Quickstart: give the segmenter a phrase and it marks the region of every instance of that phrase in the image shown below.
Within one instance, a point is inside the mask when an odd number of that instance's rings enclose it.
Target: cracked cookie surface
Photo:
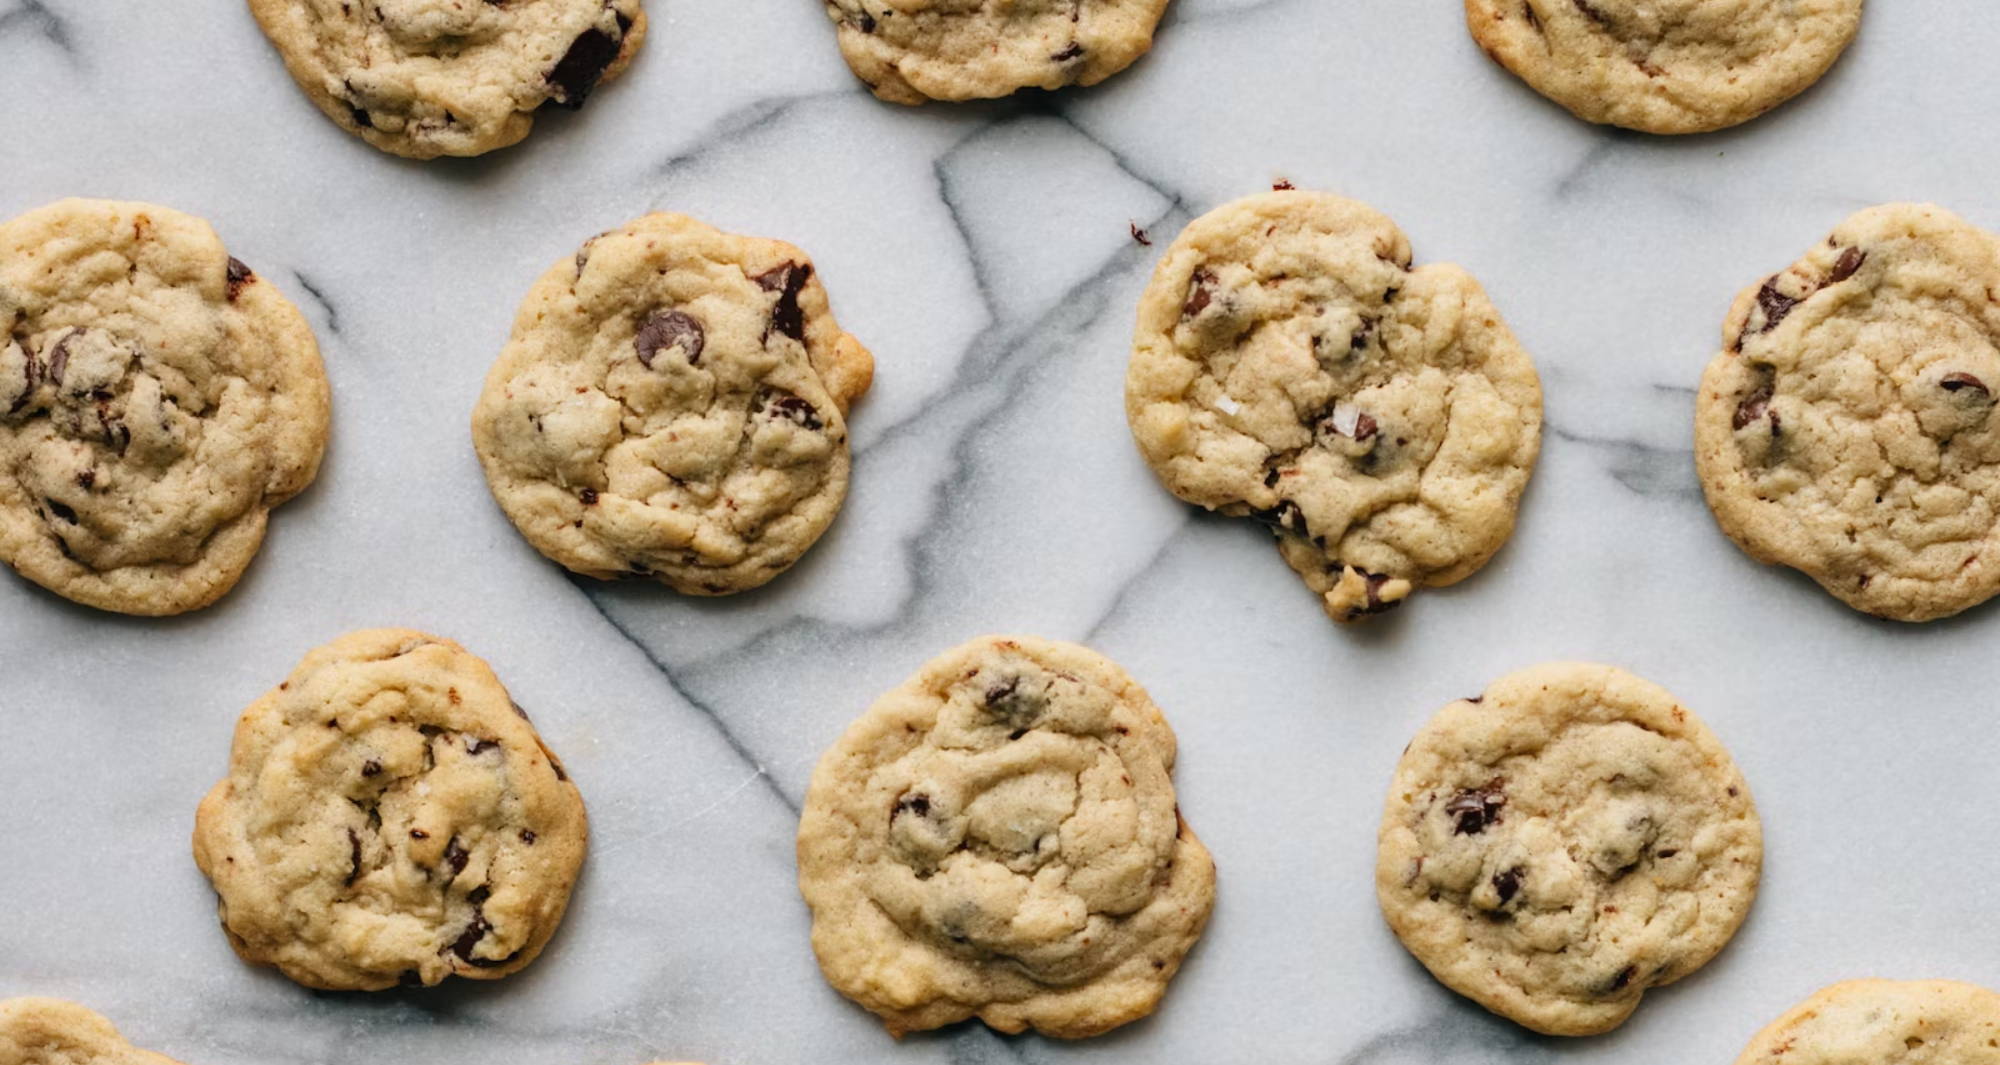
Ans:
[[[813,945],[827,979],[837,990],[879,1015],[893,1034],[934,1028],[975,1017],[1004,1032],[1034,1029],[1063,1039],[1095,1035],[1151,1013],[1205,924],[1214,900],[1215,872],[1209,855],[1179,816],[1172,779],[1176,738],[1143,689],[1116,664],[1080,646],[1025,637],[982,637],[945,653],[875,703],[820,760],[806,800],[798,837],[799,885],[814,914]]]
[[[253,704],[238,721],[228,776],[200,803],[194,839],[196,861],[216,889],[222,924],[238,954],[251,963],[270,964],[308,987],[346,991],[434,985],[452,975],[491,980],[519,971],[537,956],[561,920],[586,850],[587,824],[580,794],[487,665],[455,643],[407,629],[354,632],[310,653],[287,680]]]
[[[1902,621],[1925,621],[1960,612],[2000,592],[2000,419],[1993,416],[2000,364],[2000,240],[1937,206],[1893,204],[1858,212],[1792,267],[1742,291],[1725,321],[1723,348],[1703,374],[1695,414],[1696,461],[1706,498],[1721,528],[1753,558],[1801,570],[1842,601],[1871,614]]]
[[[380,150],[411,158],[476,155],[517,143],[529,133],[537,110],[548,104],[576,110],[599,83],[615,77],[630,62],[644,36],[647,21],[637,0],[252,0],[249,6],[299,86],[330,119]]]
[[[131,1046],[106,1018],[78,1004],[58,999],[28,997],[0,1000],[0,1065],[180,1065],[167,1057]]]
[[[1236,200],[1193,221],[1164,254],[1142,299],[1126,386],[1126,412],[1142,455],[1167,487],[1183,500],[1229,515],[1256,517],[1274,529],[1281,553],[1337,621],[1359,621],[1397,605],[1417,587],[1453,584],[1479,569],[1506,541],[1539,449],[1542,401],[1536,370],[1476,281],[1455,265],[1412,267],[1408,241],[1391,220],[1363,204],[1321,193],[1286,190]]]
[[[651,576],[686,594],[721,595],[761,586],[795,563],[827,529],[844,501],[851,467],[846,410],[872,381],[873,357],[837,325],[809,257],[785,242],[727,234],[684,216],[655,214],[595,238],[538,280],[520,309],[511,339],[489,374],[473,420],[474,442],[494,496],[515,526],[544,556],[592,577]]]
[[[1842,54],[1857,33],[1863,0],[1501,0],[1465,0],[1465,11],[1472,35],[1489,56],[1544,95],[1586,121],[1659,134],[1681,134],[1711,131],[1745,122],[1781,104],[1816,82]]]
[[[1949,981],[1858,980],[1839,983],[1821,990],[1757,1034],[1736,1063],[1741,1065],[2000,1065],[2000,995],[1979,986]]]
[[[1559,662],[1513,673],[1493,683],[1481,697],[1449,704],[1421,729],[1397,765],[1380,830],[1376,882],[1381,911],[1402,942],[1442,983],[1494,1012],[1547,1035],[1587,1035],[1614,1029],[1630,1015],[1646,990],[1682,978],[1708,962],[1732,937],[1754,900],[1763,856],[1760,822],[1742,775],[1707,726],[1656,685],[1609,666]]]
[[[208,223],[177,211],[147,204],[71,199],[46,206],[0,225],[0,559],[37,584],[81,604],[130,614],[169,615],[206,606],[235,586],[263,541],[269,512],[313,481],[330,424],[328,386],[315,340],[302,315],[273,286],[228,254]]]
[[[824,0],[828,14],[836,25],[840,48],[852,71],[881,99],[902,104],[1000,97],[1025,88],[1057,89],[1066,85],[1093,85],[1125,69],[1149,50],[1168,0]]]

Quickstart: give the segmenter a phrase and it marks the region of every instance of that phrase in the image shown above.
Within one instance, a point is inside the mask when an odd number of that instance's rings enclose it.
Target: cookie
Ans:
[[[167,1057],[131,1046],[105,1017],[74,1003],[51,998],[15,998],[0,1001],[0,1065],[179,1065]]]
[[[1516,672],[1493,683],[1482,696],[1445,706],[1417,735],[1397,765],[1381,826],[1376,881],[1381,910],[1403,944],[1444,984],[1488,1009],[1546,1035],[1585,1035],[1609,1031],[1630,1016],[1646,990],[1678,980],[1705,965],[1733,936],[1755,897],[1762,857],[1761,827],[1748,789],[1727,752],[1703,723],[1662,688],[1613,667],[1563,662]]]
[[[1897,204],[1857,213],[1791,267],[1743,290],[1725,321],[1723,347],[1702,376],[1695,421],[1696,466],[1710,507],[1722,529],[1754,559],[1799,569],[1850,606],[1884,618],[1919,622],[1958,613],[2000,592],[2000,425],[1993,391],[2000,383],[2000,241],[1937,206]]]
[[[314,480],[329,426],[329,390],[314,337],[299,311],[266,280],[229,255],[207,222],[174,210],[145,204],[71,199],[41,208],[0,225],[0,559],[37,584],[78,603],[133,615],[170,615],[206,606],[234,587],[264,539],[269,512]]]
[[[836,27],[840,48],[851,69],[882,100],[903,104],[1001,97],[1025,88],[1056,89],[1069,85],[1093,85],[1125,69],[1148,51],[1168,0],[823,0]]]
[[[1948,981],[1856,980],[1825,987],[1756,1035],[1736,1065],[1993,1065],[2000,1062],[2000,994],[1973,985]]]
[[[1586,121],[1657,134],[1701,133],[1736,125],[1763,114],[1811,86],[1832,66],[1856,36],[1863,0],[1511,0],[1464,0],[1471,35],[1488,55],[1536,90]]]
[[[875,703],[822,758],[809,786],[798,837],[799,886],[813,913],[813,945],[826,978],[838,991],[876,1013],[895,1036],[976,1017],[1006,1033],[1028,1028],[1064,1039],[1096,1035],[1151,1013],[1206,923],[1213,903],[1216,873],[1209,855],[1179,815],[1172,778],[1176,738],[1144,690],[1118,666],[1084,647],[1028,637],[984,637],[945,652]]]
[[[1323,193],[1283,190],[1233,201],[1193,221],[1166,252],[1142,298],[1126,386],[1126,410],[1137,444],[1152,469],[1176,496],[1214,511],[1257,518],[1273,528],[1281,553],[1339,622],[1358,621],[1396,606],[1417,587],[1450,585],[1477,571],[1507,539],[1540,445],[1541,391],[1535,369],[1476,281],[1455,265],[1412,266],[1408,241],[1392,221],[1365,205]]]
[[[487,665],[455,643],[406,629],[354,632],[308,654],[290,678],[252,704],[238,722],[228,775],[200,803],[194,837],[195,859],[218,893],[220,921],[237,953],[249,963],[274,965],[299,984],[321,989],[362,990],[435,985],[451,975],[493,980],[520,970],[536,958],[560,922],[584,856],[588,832],[582,799],[557,760]]]
[[[824,533],[845,500],[851,462],[846,420],[847,408],[870,384],[874,363],[868,351],[836,324],[810,258],[787,243],[724,233],[682,215],[653,214],[595,238],[538,279],[518,313],[512,338],[491,370],[474,414],[472,435],[490,487],[506,515],[537,550],[575,572],[599,578],[646,575],[690,595],[723,595],[761,586],[788,568]]]
[[[596,86],[625,70],[644,37],[647,21],[638,0],[280,0],[249,0],[251,10],[303,92],[334,122],[382,151],[414,159],[478,155],[517,143],[529,133],[536,111],[549,104],[572,110],[580,108]]]

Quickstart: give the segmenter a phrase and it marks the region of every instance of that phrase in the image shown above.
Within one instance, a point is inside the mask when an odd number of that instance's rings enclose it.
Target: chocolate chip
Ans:
[[[353,121],[362,128],[373,128],[372,119],[368,111],[358,106],[350,105],[350,115]]]
[[[599,493],[593,488],[585,487],[579,493],[579,499],[584,506],[593,506],[597,504],[599,500]]]
[[[900,798],[892,809],[891,821],[905,813],[913,814],[918,817],[928,817],[931,807],[930,800],[925,794],[906,794]]]
[[[1253,511],[1251,516],[1276,530],[1289,532],[1302,536],[1310,536],[1308,526],[1301,510],[1293,500],[1281,500],[1275,507],[1264,510]]]
[[[989,708],[995,708],[1008,701],[1014,699],[1018,692],[1020,682],[1018,677],[1010,677],[1005,680],[989,686],[984,695],[985,705]]]
[[[1492,879],[1492,883],[1503,906],[1512,900],[1518,892],[1526,871],[1518,866],[1495,875]]]
[[[410,837],[417,840],[426,840],[430,837],[428,832],[420,828],[418,829],[411,829],[409,833]]]
[[[8,410],[9,414],[17,412],[25,406],[36,390],[42,373],[42,367],[34,354],[23,346],[24,362],[24,381],[22,390]]]
[[[617,57],[621,48],[621,39],[594,27],[586,30],[574,40],[565,54],[547,74],[546,79],[558,104],[570,110],[579,109],[604,73]]]
[[[874,33],[877,27],[877,22],[867,11],[860,11],[852,22],[862,33],[869,34]]]
[[[634,339],[634,345],[640,362],[649,369],[653,367],[655,358],[659,352],[678,346],[689,366],[698,366],[705,342],[705,330],[699,321],[687,313],[677,310],[655,311],[642,323]]]
[[[478,756],[486,751],[499,748],[501,744],[497,740],[473,737],[467,737],[465,747],[469,755]]]
[[[75,479],[80,488],[89,489],[94,486],[96,476],[94,471],[90,470],[84,470],[77,474]]]
[[[469,861],[470,854],[463,846],[455,834],[449,841],[444,853],[444,861],[449,866],[454,877],[463,872]]]
[[[46,505],[60,519],[73,526],[79,524],[79,518],[76,512],[68,506],[51,498],[45,500]]]
[[[780,293],[771,313],[771,329],[803,343],[805,339],[803,311],[799,302],[799,295],[813,271],[811,264],[789,262],[754,278],[763,290]]]
[[[1355,572],[1363,576],[1365,589],[1365,604],[1348,609],[1343,616],[1347,621],[1355,621],[1362,618],[1385,613],[1400,606],[1404,600],[1385,602],[1381,599],[1380,591],[1391,578],[1387,575],[1373,573],[1355,568]],[[1338,571],[1344,567],[1337,563],[1332,569]]]
[[[1839,283],[1852,277],[1865,262],[1867,255],[1857,247],[1848,247],[1839,256],[1828,279],[1828,284]]]
[[[346,833],[350,843],[350,858],[351,866],[350,871],[343,885],[351,887],[357,880],[361,872],[362,854],[361,842],[357,834],[353,829],[349,828]]]
[[[1151,246],[1152,242],[1146,231],[1138,226],[1135,222],[1128,222],[1132,239],[1143,246]]]
[[[1498,821],[1506,800],[1502,787],[1503,781],[1497,779],[1480,789],[1462,789],[1444,807],[1445,813],[1455,820],[1454,835],[1477,835]]]
[[[1196,317],[1211,304],[1216,277],[1206,266],[1196,268],[1193,272],[1189,291],[1183,306],[1183,316],[1189,318]]]
[[[1349,348],[1350,352],[1359,352],[1367,346],[1378,325],[1377,319],[1371,318],[1363,318],[1361,323],[1350,339]]]
[[[58,340],[51,351],[45,370],[46,379],[53,385],[61,385],[66,373],[70,344],[81,332],[77,330],[69,330]]]
[[[365,762],[360,770],[363,777],[373,777],[380,774],[383,768],[380,762],[371,758]]]
[[[1296,187],[1291,181],[1284,179],[1280,179],[1273,182],[1272,187],[1273,191],[1293,191]]]
[[[1784,294],[1776,288],[1776,277],[1766,282],[1760,289],[1756,298],[1765,318],[1764,325],[1757,332],[1767,332],[1776,328],[1802,300]]]
[[[1767,384],[1760,387],[1749,394],[1739,405],[1732,418],[1732,429],[1741,430],[1765,417],[1773,394],[1772,386]]]
[[[773,393],[767,395],[760,405],[775,419],[789,420],[807,429],[816,431],[823,428],[823,423],[817,411],[804,399],[788,393]]]
[[[1983,395],[1990,396],[1990,391],[1980,378],[1967,373],[1955,372],[1942,377],[1940,386],[1949,392],[1956,393],[1962,390],[1972,390]]]
[[[1263,482],[1266,487],[1275,487],[1281,480],[1281,472],[1275,468],[1268,470]]]
[[[1082,56],[1085,50],[1081,42],[1074,41],[1061,51],[1050,55],[1051,61],[1059,63],[1071,61]]]
[[[452,953],[467,963],[479,964],[479,960],[473,958],[471,952],[484,937],[491,931],[491,927],[480,910],[475,908],[471,921],[449,948]]]
[[[226,294],[229,301],[235,301],[244,287],[255,279],[254,273],[243,263],[232,256],[228,258],[226,269]]]
[[[1613,977],[1608,985],[1607,994],[1614,993],[1622,990],[1628,986],[1636,971],[1635,966],[1629,965],[1622,969]]]
[[[523,828],[518,835],[523,844],[532,846],[538,838],[536,833],[529,829]]]

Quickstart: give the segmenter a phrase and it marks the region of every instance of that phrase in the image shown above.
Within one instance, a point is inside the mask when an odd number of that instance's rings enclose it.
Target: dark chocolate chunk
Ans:
[[[552,91],[552,99],[561,106],[571,110],[579,109],[605,72],[618,56],[621,48],[621,38],[594,27],[586,30],[574,40],[565,54],[547,74],[546,80]]]
[[[1195,268],[1192,274],[1190,288],[1183,306],[1183,316],[1189,318],[1197,317],[1213,300],[1214,288],[1217,278],[1206,266]]]
[[[500,748],[500,743],[496,740],[467,736],[465,745],[467,754],[477,756],[489,750]]]
[[[808,401],[789,393],[769,393],[762,402],[762,409],[768,411],[772,418],[789,420],[807,429],[816,431],[823,428],[823,423],[818,413]]]
[[[597,504],[599,500],[599,494],[594,488],[584,487],[579,493],[579,499],[584,506],[593,506]]]
[[[244,287],[255,279],[255,275],[248,266],[232,256],[228,258],[226,269],[226,296],[229,301],[235,301]]]
[[[1992,394],[1980,378],[1967,373],[1956,372],[1945,375],[1939,383],[1946,391],[1956,393],[1962,390],[1970,390],[1988,397]]]
[[[760,288],[780,294],[771,312],[771,329],[804,343],[804,314],[799,302],[800,293],[813,271],[811,264],[791,262],[773,269],[755,278]]]
[[[1515,867],[1494,875],[1492,883],[1503,906],[1510,902],[1519,891],[1526,871],[1520,867]]]
[[[374,759],[370,759],[363,763],[361,770],[361,774],[365,777],[372,777],[381,773],[383,768],[380,762]]]
[[[1857,247],[1847,247],[1838,258],[1828,280],[1829,284],[1838,283],[1851,278],[1865,262],[1867,255]]]
[[[926,817],[930,814],[931,805],[928,796],[920,794],[906,794],[900,798],[892,809],[891,816],[892,821],[897,817],[907,813],[920,817]]]
[[[454,877],[463,872],[469,861],[469,852],[464,848],[458,836],[454,835],[449,841],[444,853],[444,860]]]
[[[1308,526],[1301,509],[1293,500],[1282,500],[1272,508],[1252,512],[1252,517],[1278,531],[1290,532],[1302,536],[1310,536]]]
[[[679,346],[689,366],[699,366],[705,342],[705,330],[699,321],[687,313],[677,310],[655,311],[642,323],[634,339],[634,345],[640,362],[650,370],[659,352]]]
[[[70,344],[79,334],[79,330],[70,330],[63,335],[52,348],[44,370],[46,378],[52,385],[60,386],[65,376],[69,355]]]
[[[60,519],[73,526],[79,524],[79,518],[76,512],[68,506],[54,499],[45,499],[46,506]]]
[[[1762,310],[1765,320],[1763,326],[1756,332],[1767,332],[1776,328],[1802,300],[1784,294],[1776,288],[1777,277],[1766,282],[1760,289],[1756,297],[1758,306]]]
[[[350,871],[344,882],[344,886],[352,886],[358,879],[361,872],[362,856],[362,848],[358,834],[350,827],[346,833],[350,843]]]
[[[1739,405],[1732,418],[1732,428],[1739,431],[1765,417],[1773,394],[1773,388],[1767,384],[1751,392]],[[1776,427],[1774,418],[1774,433]]]
[[[1499,821],[1501,812],[1506,802],[1501,780],[1496,779],[1481,789],[1462,789],[1444,806],[1445,813],[1455,820],[1454,835],[1474,835],[1482,833],[1487,827]]]
[[[1080,41],[1073,41],[1062,50],[1049,56],[1052,62],[1062,63],[1074,60],[1082,56],[1085,50]]]

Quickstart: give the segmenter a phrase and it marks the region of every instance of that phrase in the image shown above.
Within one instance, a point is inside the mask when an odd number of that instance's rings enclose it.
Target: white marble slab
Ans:
[[[297,93],[237,0],[0,0],[0,214],[72,194],[143,198],[209,216],[238,255],[298,300],[319,332],[335,390],[335,438],[319,484],[284,510],[248,579],[218,607],[168,622],[113,618],[0,579],[0,992],[69,995],[109,1013],[137,1040],[195,1065],[412,1062],[619,1065],[683,1056],[722,1065],[1008,1062],[1448,1065],[1731,1061],[1754,1029],[1820,984],[1848,976],[1949,976],[2000,985],[1995,795],[1998,612],[1909,629],[1860,617],[1795,575],[1757,567],[1720,536],[1699,497],[1689,453],[1691,391],[1736,289],[1793,259],[1855,207],[1928,198],[2000,227],[1992,61],[2000,36],[1993,0],[1874,0],[1858,45],[1821,86],[1769,118],[1723,135],[1664,141],[1580,125],[1490,65],[1469,42],[1453,0],[1178,0],[1152,58],[1097,91],[912,111],[876,103],[849,78],[814,0],[650,0],[655,32],[627,79],[486,161],[415,164],[384,156],[335,129]],[[816,756],[873,697],[946,645],[990,629],[1089,640],[1147,683],[1183,737],[1182,806],[1219,858],[1223,882],[1215,921],[1156,1018],[1083,1045],[995,1037],[974,1025],[895,1044],[820,981],[792,878],[794,810]],[[1460,261],[1482,278],[1542,368],[1550,414],[1545,452],[1514,541],[1485,573],[1361,632],[1335,629],[1253,525],[1194,515],[1155,485],[1130,444],[1119,399],[1133,306],[1155,253],[1129,238],[1133,222],[1163,242],[1194,214],[1282,177],[1368,199],[1402,222],[1422,259]],[[572,580],[524,546],[489,500],[468,443],[467,415],[519,298],[539,271],[596,231],[661,207],[800,243],[816,257],[842,320],[878,353],[877,388],[856,411],[856,489],[836,529],[795,573],[765,591],[718,603]],[[1769,875],[1750,924],[1719,960],[1605,1038],[1558,1043],[1492,1020],[1435,985],[1382,928],[1371,893],[1373,823],[1397,750],[1432,709],[1515,667],[1562,656],[1612,660],[1668,685],[1712,722],[1748,773],[1766,816]],[[193,805],[222,770],[233,716],[317,642],[381,623],[434,628],[489,658],[569,763],[590,802],[596,846],[566,927],[533,969],[500,984],[367,996],[311,994],[233,959],[187,849]]]

